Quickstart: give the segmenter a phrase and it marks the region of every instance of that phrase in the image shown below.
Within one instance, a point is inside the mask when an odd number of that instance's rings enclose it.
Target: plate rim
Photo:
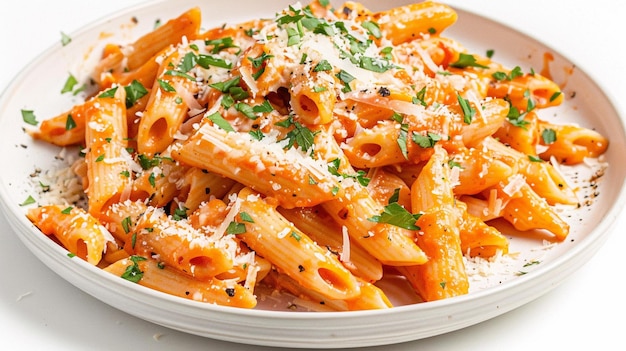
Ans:
[[[251,310],[206,304],[174,297],[123,281],[103,271],[84,262],[79,261],[78,269],[95,272],[99,279],[103,277],[116,285],[120,283],[137,290],[137,295],[146,292],[157,293],[159,299],[172,300],[171,303],[182,304],[187,308],[197,308],[217,313],[232,314],[249,318],[278,318],[282,320],[314,320],[327,319],[331,314],[333,319],[361,318],[368,315],[381,316],[399,313],[418,313],[422,310],[429,310],[461,305],[467,300],[482,300],[490,297],[503,295],[515,285],[531,286],[540,276],[555,275],[556,267],[563,267],[566,261],[577,261],[576,257],[586,253],[586,258],[578,263],[578,267],[570,269],[568,274],[560,275],[557,283],[550,286],[550,290],[558,285],[592,257],[611,233],[619,214],[624,208],[626,200],[625,180],[623,178],[616,201],[595,228],[588,233],[582,241],[562,255],[533,271],[533,276],[522,276],[500,285],[466,295],[444,300],[412,305],[395,307],[389,310],[297,313],[283,311]],[[40,240],[19,234],[20,230],[32,231],[34,226],[23,216],[17,217],[16,204],[12,206],[4,200],[9,199],[7,185],[4,178],[0,176],[0,195],[3,212],[16,236],[25,244],[39,242],[50,247],[45,248],[34,246],[51,260],[58,256],[53,250],[65,250],[50,240]],[[148,1],[102,17],[72,33],[72,37],[78,37],[103,26],[108,22],[133,12],[159,6],[171,2],[166,0]],[[61,44],[57,43],[44,50],[32,60],[10,81],[0,95],[0,111],[4,110],[11,92],[21,77],[27,76],[29,69],[42,61],[44,57],[58,50]],[[467,9],[454,7],[459,16],[470,16],[494,23],[521,34],[545,47],[551,48],[539,40],[494,19],[479,15]],[[624,118],[615,107],[612,97],[606,94],[604,89],[584,71],[584,67],[578,67],[579,72],[596,86],[611,104],[610,108],[614,111],[624,130]],[[274,344],[272,340],[265,344],[253,343],[257,345],[299,347],[293,344]],[[365,346],[382,345],[386,343],[372,344],[370,339],[368,344],[356,344],[347,346]],[[511,308],[496,315],[505,313],[524,304],[511,304]],[[557,51],[555,53],[572,62],[570,58]],[[90,293],[94,297],[106,304],[111,304]],[[26,245],[30,251],[34,253],[32,245]],[[241,338],[228,341],[245,342]],[[209,336],[220,340],[219,335]],[[169,326],[158,322],[151,321],[157,324]],[[534,299],[544,294],[539,294],[530,300]],[[414,337],[403,341],[415,340]],[[70,282],[82,290],[76,283]],[[55,271],[66,280],[65,276]],[[8,118],[3,115],[0,120]]]

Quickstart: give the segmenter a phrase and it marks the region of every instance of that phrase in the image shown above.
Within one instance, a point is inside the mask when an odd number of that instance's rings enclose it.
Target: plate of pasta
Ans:
[[[53,271],[83,291],[124,312],[169,328],[216,339],[264,346],[338,348],[392,344],[446,333],[498,316],[545,294],[587,261],[603,243],[623,202],[625,172],[617,146],[626,144],[621,118],[598,86],[570,60],[537,41],[496,22],[437,2],[390,1],[386,2],[275,1],[268,5],[249,0],[234,14],[229,5],[186,0],[150,2],[110,16],[64,39],[27,67],[0,98],[1,147],[11,167],[0,174],[0,204],[17,237]]]

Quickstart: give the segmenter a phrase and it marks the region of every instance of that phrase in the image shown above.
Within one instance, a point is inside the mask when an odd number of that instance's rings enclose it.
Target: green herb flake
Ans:
[[[302,236],[298,233],[294,231],[293,230],[290,234],[290,237],[294,238],[296,241],[300,241],[302,238]]]
[[[223,50],[230,48],[238,48],[238,46],[234,44],[234,40],[230,37],[225,37],[223,38],[217,39],[205,40],[205,45],[208,46],[214,46],[210,53],[216,54]]]
[[[547,128],[542,131],[542,139],[544,143],[548,145],[553,143],[556,142],[557,138],[556,131],[553,129]]]
[[[133,263],[127,267],[125,271],[121,276],[122,278],[135,283],[138,283],[143,277],[144,272],[140,270],[138,262],[142,261],[146,261],[147,259],[140,256],[134,255],[129,257],[129,260]]]
[[[300,33],[297,28],[290,27],[288,28],[287,29],[287,33],[288,37],[287,46],[291,46],[299,44],[301,41],[301,37]]]
[[[399,201],[400,191],[401,190],[400,188],[396,188],[388,200],[388,204],[395,203],[396,203]]]
[[[424,87],[419,91],[417,92],[416,96],[412,98],[412,103],[417,105],[418,104],[423,106],[426,107],[427,105],[425,101],[426,89],[426,87]]]
[[[38,122],[34,113],[34,111],[30,110],[21,110],[21,113],[23,121],[28,124],[36,126],[38,123]]]
[[[255,140],[259,140],[258,141],[262,140],[265,136],[261,130],[252,130],[247,133]]]
[[[234,108],[248,118],[252,120],[255,120],[259,117],[255,115],[254,108],[246,103],[239,102],[235,104],[234,103]]]
[[[208,69],[212,66],[220,68],[229,69],[233,68],[232,67],[232,63],[228,62],[225,60],[221,58],[216,57],[209,55],[204,55],[202,54],[197,56],[197,64],[203,68]]]
[[[409,125],[402,122],[397,141],[398,148],[399,147],[404,158],[408,160],[408,149],[407,145],[408,133]]]
[[[63,32],[61,32],[61,42],[62,46],[65,46],[69,44],[72,40],[70,36]]]
[[[226,234],[233,235],[243,234],[246,233],[246,227],[244,223],[240,223],[233,221],[231,222],[230,222],[226,230]]]
[[[74,88],[78,82],[76,78],[71,74],[70,74],[66,80],[63,87],[61,91],[61,95],[62,94],[69,92],[71,92],[75,89]]]
[[[241,78],[241,76],[236,76],[228,80],[223,82],[219,82],[208,85],[213,88],[218,90],[223,93],[229,93],[231,89],[232,88],[238,86],[240,82]]]
[[[168,82],[162,79],[158,79],[157,81],[161,89],[166,92],[174,92],[176,91],[174,87]]]
[[[23,202],[18,205],[22,206],[26,206],[32,204],[34,204],[36,201],[33,197],[29,195]]]
[[[393,202],[385,206],[382,213],[379,215],[373,216],[367,220],[378,223],[384,223],[400,227],[405,229],[412,230],[419,230],[420,228],[415,224],[417,220],[421,216],[418,214],[412,214],[409,212],[397,202]]]
[[[350,85],[349,85],[352,81],[356,79],[356,78],[344,70],[340,70],[336,75],[336,76],[340,81],[344,83],[344,87],[341,92],[350,92],[351,90]]]
[[[327,71],[331,71],[332,70],[332,66],[331,65],[327,60],[323,59],[313,68],[313,72]]]
[[[563,92],[558,91],[554,93],[553,93],[549,100],[551,102],[555,101],[562,93]]]
[[[476,112],[477,111],[473,108],[472,108],[468,100],[463,98],[460,94],[457,94],[457,99],[460,106],[462,110],[464,118],[464,122],[467,124],[471,124],[471,123]]]
[[[205,117],[212,121],[215,125],[224,130],[228,132],[235,132],[235,130],[230,124],[219,112],[216,112],[212,114]]]
[[[177,207],[172,215],[172,219],[176,220],[174,221],[179,221],[188,217],[188,211],[189,209],[183,206],[184,207]]]
[[[73,207],[69,206],[71,207],[67,207],[60,212],[63,214],[70,214],[73,209]]]
[[[366,29],[369,34],[377,39],[381,39],[382,35],[380,28],[378,24],[372,21],[363,21],[361,25],[364,29]]]
[[[148,94],[148,90],[137,80],[133,80],[130,85],[129,85],[124,88],[126,93],[126,99],[125,103],[127,108],[134,106],[136,102],[144,96]]]
[[[460,53],[458,60],[455,62],[450,64],[451,67],[460,68],[474,67],[486,69],[490,67],[478,63],[476,59],[473,55],[462,53]]]
[[[153,167],[154,167],[158,166],[161,162],[161,158],[157,156],[151,158],[146,155],[142,154],[138,154],[140,155],[137,155],[137,160],[139,164],[143,170],[147,170]]]
[[[116,88],[112,88],[105,91],[99,95],[98,94],[98,98],[113,98],[115,95],[117,91],[118,87],[114,87]]]
[[[423,148],[433,148],[437,141],[441,140],[441,136],[437,134],[429,132],[425,135],[424,135],[417,133],[413,133],[412,137],[412,141],[418,145]]]
[[[250,223],[255,223],[252,217],[246,212],[241,212],[239,215],[242,221]]]
[[[314,138],[317,133],[312,131],[308,128],[298,122],[293,122],[294,128],[288,132],[286,137],[289,141],[288,146],[287,144],[286,149],[290,148],[296,145],[302,149],[305,153],[313,149],[314,143]]]
[[[68,114],[66,120],[65,129],[69,131],[77,127],[77,125],[73,118],[71,114]]]
[[[105,156],[106,155],[102,154],[98,156],[95,160],[95,162],[102,162],[104,160]]]
[[[262,66],[264,62],[268,60],[273,57],[275,56],[271,55],[270,55],[265,52],[264,52],[256,58],[248,57],[247,58],[252,64],[254,68],[258,68]]]
[[[152,172],[151,174],[150,172],[150,176],[149,174],[148,180],[150,184],[153,188],[157,185],[156,184],[155,174]]]
[[[126,234],[127,234],[130,232],[132,224],[132,220],[130,216],[128,216],[124,218],[121,223],[123,229]]]

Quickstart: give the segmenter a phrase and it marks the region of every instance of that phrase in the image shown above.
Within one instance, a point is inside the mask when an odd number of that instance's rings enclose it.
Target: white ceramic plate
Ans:
[[[268,300],[261,304],[263,309],[247,310],[208,305],[174,297],[150,290],[103,272],[78,259],[68,259],[66,251],[36,230],[24,215],[25,211],[19,204],[34,193],[28,176],[37,168],[46,169],[59,165],[54,159],[60,150],[33,141],[22,132],[21,109],[33,109],[40,118],[53,115],[79,101],[59,93],[69,71],[81,77],[93,64],[101,46],[106,42],[126,42],[152,29],[155,19],[168,19],[193,6],[201,6],[206,28],[226,21],[237,22],[262,15],[269,16],[290,2],[285,0],[268,3],[245,0],[239,2],[238,11],[233,13],[231,5],[186,0],[154,2],[116,14],[71,35],[73,44],[63,47],[58,45],[47,50],[20,73],[0,98],[0,149],[8,166],[0,175],[0,193],[2,208],[17,237],[43,262],[64,279],[109,305],[146,320],[181,331],[227,341],[270,346],[336,348],[392,344],[441,334],[481,322],[516,308],[546,293],[586,262],[602,244],[624,201],[625,167],[610,166],[595,188],[582,188],[589,184],[581,180],[581,196],[589,196],[591,205],[566,213],[566,219],[572,226],[570,237],[561,244],[546,249],[540,240],[521,235],[511,238],[511,251],[519,253],[519,260],[505,271],[501,271],[474,284],[469,295],[441,301],[395,307],[389,310],[330,313],[295,313],[282,310]],[[536,41],[490,20],[459,10],[459,21],[445,34],[457,39],[474,52],[483,53],[488,49],[495,49],[495,59],[509,66],[533,67],[538,70],[544,66],[544,53],[555,55],[549,69],[558,83],[566,83],[564,90],[568,98],[564,106],[550,111],[547,117],[580,124],[597,130],[608,137],[613,145],[624,146],[626,142],[623,124],[611,103],[593,81],[567,59]],[[618,147],[610,147],[605,160],[611,165],[619,165],[623,158]],[[381,4],[372,0],[363,2],[373,10],[404,4],[408,1],[391,0]],[[581,166],[575,169],[580,180],[590,178],[591,169]],[[393,300],[401,304],[407,301],[403,294],[391,293]],[[541,264],[522,269],[523,263],[540,259]],[[510,274],[518,270],[529,271],[524,275]],[[137,26],[130,26],[132,18],[139,20]],[[101,33],[112,34],[103,41]]]

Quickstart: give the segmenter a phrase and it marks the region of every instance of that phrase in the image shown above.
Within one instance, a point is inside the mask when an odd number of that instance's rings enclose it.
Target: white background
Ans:
[[[266,350],[270,348],[234,344],[192,336],[139,320],[100,302],[61,279],[32,256],[11,231],[3,217],[0,221],[0,350],[44,350],[172,350]],[[608,241],[590,261],[558,287],[533,302],[499,317],[462,330],[414,342],[390,346],[374,347],[369,350],[547,350],[589,349],[610,350],[624,348],[623,317],[626,313],[623,284],[626,277],[623,258],[626,245],[624,211]],[[570,59],[594,78],[612,100],[622,116],[626,116],[626,71],[623,66],[626,55],[626,2],[619,0],[573,1],[532,0],[522,1],[455,0],[445,2],[503,22],[538,39]],[[39,53],[60,40],[60,32],[71,33],[79,28],[119,9],[142,2],[137,0],[86,1],[82,0],[20,0],[0,9],[0,89],[4,89],[15,75]]]

